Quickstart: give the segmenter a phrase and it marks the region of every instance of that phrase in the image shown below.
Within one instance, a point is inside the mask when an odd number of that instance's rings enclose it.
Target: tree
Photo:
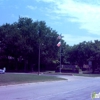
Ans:
[[[58,48],[56,47],[57,41],[57,39],[56,39],[58,35],[56,31],[51,29],[50,27],[47,27],[46,23],[43,21],[38,21],[32,22],[34,21],[30,18],[22,18],[20,16],[18,22],[14,22],[13,24],[5,24],[0,27],[0,38],[3,45],[4,46],[1,46],[5,53],[7,57],[9,56],[13,57],[16,63],[15,64],[14,70],[19,70],[20,68],[18,67],[19,59],[21,60],[21,58],[23,63],[24,61],[24,71],[32,69],[30,66],[36,65],[37,67],[38,61],[38,56],[39,44],[40,42],[41,48],[41,58],[44,58],[42,59],[41,60],[41,64],[49,65],[50,63],[54,64],[52,63],[56,60],[58,60]]]

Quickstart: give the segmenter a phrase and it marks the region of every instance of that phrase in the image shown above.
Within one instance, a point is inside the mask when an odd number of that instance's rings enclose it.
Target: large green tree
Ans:
[[[12,24],[5,24],[1,26],[0,27],[0,39],[1,43],[0,46],[2,53],[4,50],[4,52],[7,58],[9,56],[14,58],[15,64],[14,70],[15,68],[16,72],[19,68],[18,64],[19,59],[24,63],[24,67],[23,68],[25,71],[34,68],[31,66],[36,65],[37,68],[38,62],[39,46],[40,44],[40,52],[41,62],[39,63],[43,64],[48,65],[52,63],[52,65],[55,60],[58,60],[58,50],[59,50],[56,45],[57,43],[57,37],[58,35],[56,31],[49,27],[47,27],[46,23],[43,21],[38,21],[32,22],[34,21],[30,18],[21,18],[20,16],[18,22],[16,22]]]

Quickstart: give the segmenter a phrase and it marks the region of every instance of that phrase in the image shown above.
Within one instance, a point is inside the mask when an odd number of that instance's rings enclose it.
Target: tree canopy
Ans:
[[[56,39],[59,35],[56,31],[49,27],[48,27],[44,21],[34,21],[30,18],[27,18],[19,17],[18,22],[14,22],[13,24],[9,24],[7,23],[0,26],[0,61],[1,65],[0,67],[4,66],[8,68],[6,69],[9,71],[26,71],[37,70],[38,62],[39,46],[40,44],[40,52],[41,62],[40,62],[42,71],[44,69],[53,67],[56,68],[56,67],[59,63],[60,59],[60,49],[61,48],[57,47],[57,43],[60,41]],[[89,41],[90,42],[83,41],[83,42],[73,46],[69,46],[64,40],[62,40],[61,49],[61,55],[62,59],[61,63],[64,64],[68,64],[68,62],[71,64],[78,64],[81,69],[84,63],[88,63],[89,60],[95,62],[95,67],[93,67],[93,71],[94,70],[99,67],[100,68],[99,64],[100,60],[100,41],[98,40],[93,41],[95,42]]]
[[[40,42],[41,48],[41,64],[42,64],[46,65],[51,64],[59,60],[58,55],[59,57],[58,51],[59,53],[59,49],[56,45],[58,41],[57,42],[57,37],[58,35],[56,31],[49,27],[48,27],[44,21],[38,21],[32,22],[34,21],[30,18],[19,18],[18,22],[14,22],[13,24],[9,24],[7,23],[1,26],[0,27],[0,53],[4,55],[2,56],[9,57],[7,56],[13,57],[16,63],[16,70],[18,70],[18,59],[21,58],[20,61],[21,59],[24,63],[25,64],[24,68],[25,71],[26,67],[25,66],[30,66],[34,65],[37,66],[38,60],[38,56],[39,44]],[[65,43],[64,40],[63,43]]]

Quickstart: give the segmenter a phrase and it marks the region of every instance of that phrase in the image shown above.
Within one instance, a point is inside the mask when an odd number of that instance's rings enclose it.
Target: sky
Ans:
[[[64,41],[65,39],[66,44],[71,45],[71,46],[79,44],[79,43],[84,41],[88,42],[89,41],[100,40],[100,0],[0,0],[0,13],[1,11],[0,18],[0,26],[6,23],[11,23],[11,24],[18,21],[19,17],[25,17],[32,18],[33,21],[45,21],[47,26],[52,28],[52,29],[57,31],[58,34],[62,34]]]

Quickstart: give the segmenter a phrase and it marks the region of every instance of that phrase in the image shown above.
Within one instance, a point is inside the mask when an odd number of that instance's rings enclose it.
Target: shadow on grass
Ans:
[[[18,74],[10,73],[6,73],[4,74],[0,74],[0,86],[3,85],[8,85],[15,84],[28,83],[38,82],[51,81],[64,80],[63,78],[59,78],[52,76],[36,75],[32,74]]]

